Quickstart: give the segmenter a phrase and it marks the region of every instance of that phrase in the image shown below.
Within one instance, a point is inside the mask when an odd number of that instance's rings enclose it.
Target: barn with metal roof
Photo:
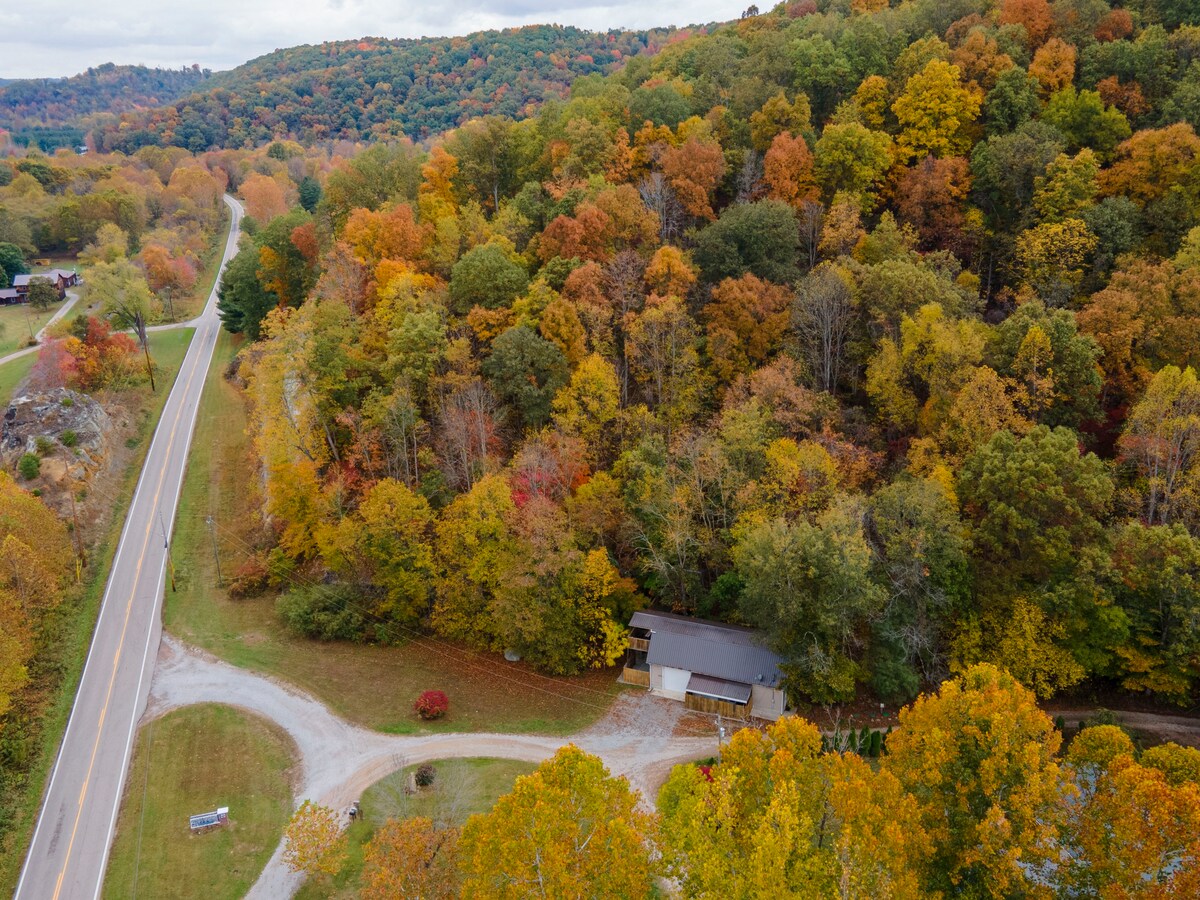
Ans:
[[[683,701],[690,708],[741,718],[758,717],[777,720],[786,707],[779,657],[765,645],[761,634],[751,629],[661,612],[641,611],[634,614],[630,622],[631,634],[622,680],[649,687],[653,693]]]

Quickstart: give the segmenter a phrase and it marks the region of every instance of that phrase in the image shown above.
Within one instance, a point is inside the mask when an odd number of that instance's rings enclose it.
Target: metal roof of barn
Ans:
[[[781,681],[780,658],[765,646],[761,634],[751,629],[665,613],[641,611],[634,614],[630,623],[631,627],[650,630],[651,636],[647,660],[651,664],[680,669],[712,678],[749,685],[758,684],[776,688]]]
[[[685,692],[741,704],[747,703],[750,699],[752,692],[752,685],[734,682],[697,674],[693,674],[690,678]]]

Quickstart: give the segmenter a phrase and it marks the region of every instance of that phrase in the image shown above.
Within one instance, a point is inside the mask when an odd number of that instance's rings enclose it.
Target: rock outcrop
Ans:
[[[110,438],[114,429],[113,422],[99,402],[84,394],[62,388],[26,393],[14,398],[4,414],[0,435],[0,460],[7,470],[14,473],[21,457],[28,453],[41,457],[40,475],[31,486],[45,490],[44,499],[55,507],[55,495],[87,482],[105,462],[110,452]]]

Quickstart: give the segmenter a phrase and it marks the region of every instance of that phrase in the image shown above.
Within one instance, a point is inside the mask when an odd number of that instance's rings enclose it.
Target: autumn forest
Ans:
[[[325,638],[393,641],[418,628],[489,650],[515,649],[551,673],[612,664],[630,611],[644,604],[762,627],[784,658],[793,697],[824,705],[868,694],[899,702],[978,661],[1001,665],[1043,698],[1090,684],[1194,703],[1200,570],[1196,356],[1200,306],[1199,31],[1175,21],[1137,23],[1129,10],[1098,3],[1013,0],[999,5],[906,3],[894,9],[821,12],[802,2],[682,40],[607,77],[587,76],[531,119],[475,119],[425,149],[401,141],[335,160],[286,140],[269,145],[238,185],[258,228],[226,275],[221,307],[226,326],[255,340],[241,356],[272,539],[245,577],[254,589],[297,569],[330,574],[327,585],[285,593],[280,612],[299,632]]]
[[[555,678],[611,669],[625,655],[630,615],[647,607],[757,628],[780,658],[789,702],[803,713],[906,704],[882,752],[847,754],[800,718],[737,733],[721,760],[675,768],[652,815],[593,758],[570,746],[460,832],[417,819],[389,823],[367,850],[363,896],[505,896],[489,873],[546,846],[516,847],[544,793],[581,812],[545,829],[562,843],[582,819],[609,821],[608,856],[565,850],[560,896],[650,896],[659,875],[696,897],[1184,897],[1197,888],[1199,753],[1172,745],[1147,749],[1112,724],[1094,724],[1070,741],[1038,704],[1126,704],[1175,714],[1200,703],[1200,11],[1184,0],[795,0],[721,25],[602,34],[546,27],[424,41],[365,41],[282,50],[228,73],[171,79],[181,97],[78,121],[89,153],[23,151],[0,163],[0,259],[81,253],[113,295],[135,296],[141,323],[173,320],[220,228],[222,191],[245,203],[242,243],[219,283],[219,316],[239,349],[223,377],[245,403],[249,450],[239,473],[256,514],[228,589],[237,602],[267,603],[279,625],[316,655],[334,643],[393,646],[429,637],[482,655],[503,653]],[[129,307],[109,305],[38,363],[34,376],[89,391],[134,378]],[[0,482],[14,509],[30,498]],[[58,544],[38,565],[63,567]]]

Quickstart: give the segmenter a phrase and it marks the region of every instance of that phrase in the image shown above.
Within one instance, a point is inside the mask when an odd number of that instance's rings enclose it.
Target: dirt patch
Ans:
[[[614,700],[607,713],[591,726],[579,733],[578,738],[596,746],[602,746],[613,741],[627,741],[634,733],[644,740],[668,742],[680,738],[716,739],[718,725],[716,716],[688,710],[683,703],[652,694],[648,690],[626,689]],[[738,725],[729,722],[726,733],[731,733]]]

